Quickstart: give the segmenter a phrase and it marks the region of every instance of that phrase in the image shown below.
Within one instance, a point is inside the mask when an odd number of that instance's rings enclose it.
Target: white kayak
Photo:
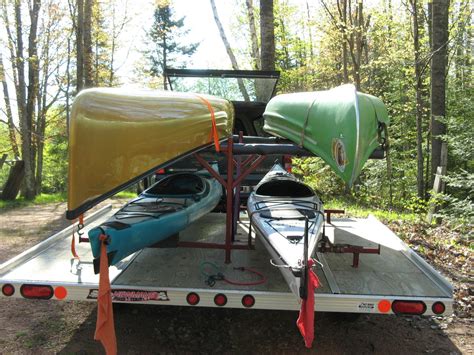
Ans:
[[[280,269],[292,292],[299,297],[305,296],[300,289],[301,277],[304,277],[306,262],[314,253],[318,242],[322,234],[322,229],[324,222],[324,212],[321,200],[309,186],[301,182],[294,176],[283,169],[280,165],[276,164],[265,176],[250,195],[248,199],[247,206],[251,226],[255,231],[257,236],[268,251],[272,258],[271,262]]]

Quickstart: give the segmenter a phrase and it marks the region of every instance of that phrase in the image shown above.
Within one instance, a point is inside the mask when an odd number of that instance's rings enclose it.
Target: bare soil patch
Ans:
[[[405,230],[403,226],[392,226],[415,246],[429,239],[433,250],[426,246],[423,255],[434,255],[426,258],[446,274],[455,285],[456,313],[449,317],[404,317],[363,315],[355,320],[349,320],[342,315],[316,313],[316,337],[313,349],[306,349],[295,325],[298,312],[280,311],[218,309],[132,305],[114,305],[116,329],[120,354],[186,353],[192,352],[211,353],[328,353],[332,354],[355,353],[378,353],[401,354],[415,353],[454,354],[473,352],[472,320],[472,268],[465,264],[472,262],[472,253],[468,247],[450,249],[437,239],[435,230],[423,231]],[[96,317],[96,307],[95,303],[77,302],[36,301],[0,298],[0,354],[34,354],[62,353],[94,354],[103,352],[101,345],[93,340]],[[0,211],[0,262],[3,262],[69,224],[64,218],[65,204],[50,204]],[[427,238],[426,232],[435,238]]]

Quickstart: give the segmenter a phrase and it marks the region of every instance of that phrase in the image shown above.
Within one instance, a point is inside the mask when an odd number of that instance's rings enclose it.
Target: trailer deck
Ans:
[[[253,308],[298,310],[300,306],[299,301],[291,292],[279,270],[269,263],[270,256],[256,238],[254,250],[232,250],[231,264],[225,264],[224,249],[174,248],[147,248],[130,256],[109,269],[114,302],[127,302],[168,305],[190,305],[187,297],[192,293],[198,295],[198,306],[216,307],[215,296],[224,294],[226,301],[224,307],[245,308],[243,297],[249,295],[255,299]],[[314,257],[323,265],[317,267],[316,271],[322,286],[316,290],[316,310],[323,311],[365,313],[393,313],[393,310],[379,309],[378,304],[382,301],[422,301],[426,306],[425,315],[433,314],[432,305],[441,301],[446,307],[445,314],[452,311],[452,289],[449,283],[384,225],[373,217],[365,219],[334,218],[330,224],[326,224],[326,234],[332,242],[340,244],[346,243],[367,247],[380,246],[380,254],[361,254],[358,268],[352,267],[352,254],[318,253]],[[52,299],[78,300],[96,300],[98,285],[98,275],[94,275],[90,248],[87,242],[75,246],[81,260],[74,259],[70,252],[72,230],[71,226],[0,266],[0,286],[11,285],[16,289],[12,297],[22,297],[22,285],[45,285],[56,289],[61,286],[67,292],[55,294]],[[226,216],[222,213],[211,213],[189,227],[179,235],[179,240],[190,242],[220,242],[225,238]],[[235,269],[241,267],[252,268],[265,276],[266,283],[251,286],[233,285],[218,280],[212,288],[207,284],[201,268],[205,262],[215,264],[228,279],[240,282],[255,281],[255,274]],[[86,219],[84,233],[105,220],[114,212],[109,205]],[[248,221],[245,214],[241,214],[234,244],[247,245]]]

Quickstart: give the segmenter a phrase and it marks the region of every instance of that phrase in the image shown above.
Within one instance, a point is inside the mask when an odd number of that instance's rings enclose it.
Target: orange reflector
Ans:
[[[379,312],[384,313],[385,313],[389,312],[391,308],[391,304],[390,301],[386,300],[381,300],[378,304],[378,308]]]
[[[55,288],[54,293],[56,298],[60,300],[61,300],[67,297],[67,292],[66,288],[62,286],[59,286]]]
[[[14,286],[10,284],[6,284],[2,287],[2,291],[3,295],[8,296],[12,296],[14,294],[15,290]]]
[[[199,295],[193,292],[187,295],[186,299],[188,303],[188,304],[192,305],[196,305],[200,302],[200,298]]]
[[[445,305],[441,302],[436,302],[432,305],[432,309],[433,313],[437,314],[441,314],[445,312]]]
[[[217,306],[224,306],[227,302],[227,297],[223,294],[218,294],[214,297],[214,301]]]
[[[31,285],[25,284],[21,286],[20,291],[21,295],[26,298],[33,299],[49,299],[53,297],[54,291],[52,287],[48,285]]]
[[[242,299],[242,305],[247,308],[248,308],[252,307],[255,303],[255,298],[251,295],[245,295]]]
[[[397,301],[397,300],[392,303],[392,311],[396,314],[402,314],[419,315],[423,314],[426,310],[426,306],[424,302],[420,301]]]

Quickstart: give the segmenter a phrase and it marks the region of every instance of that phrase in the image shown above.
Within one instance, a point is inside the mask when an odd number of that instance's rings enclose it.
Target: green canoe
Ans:
[[[323,159],[350,187],[360,173],[363,166],[373,151],[385,141],[386,127],[389,122],[388,113],[382,101],[376,97],[356,91],[355,86],[348,84],[325,91],[285,94],[276,96],[267,104],[264,116],[265,121],[264,130],[271,134],[288,139],[302,146]]]

